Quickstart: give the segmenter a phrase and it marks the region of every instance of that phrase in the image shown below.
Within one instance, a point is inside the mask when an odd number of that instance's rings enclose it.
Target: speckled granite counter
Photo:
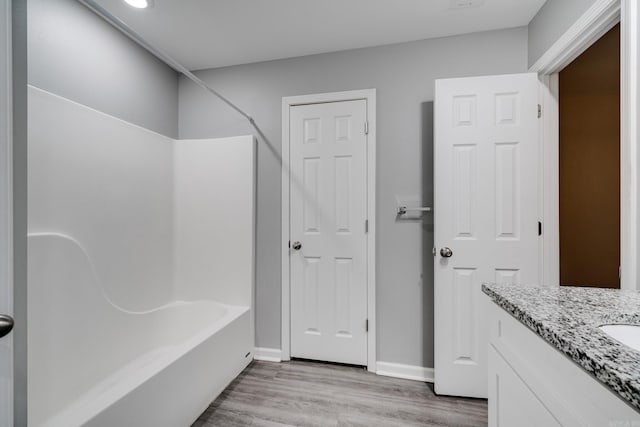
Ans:
[[[640,292],[603,289],[566,287],[558,288],[548,288],[490,284],[483,284],[482,289],[493,301],[553,346],[565,354],[589,373],[640,411],[640,353],[612,339],[597,327],[605,324],[640,324]]]

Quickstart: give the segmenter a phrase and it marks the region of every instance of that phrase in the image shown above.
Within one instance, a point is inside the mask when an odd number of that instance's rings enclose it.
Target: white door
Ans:
[[[367,243],[365,226],[367,203],[367,141],[365,130],[367,105],[365,100],[348,101],[295,106],[290,109],[290,225],[291,247],[290,253],[291,313],[291,356],[295,357],[362,365],[367,365]]]
[[[539,219],[538,186],[539,153],[538,148],[538,83],[536,74],[509,75],[436,80],[434,161],[435,201],[434,317],[435,357],[435,391],[440,394],[479,397],[487,397],[487,325],[481,302],[481,286],[482,282],[539,283],[538,224]]]
[[[0,427],[9,427],[13,425],[13,362],[13,353],[12,338],[10,332],[11,318],[6,316],[12,315],[11,255],[12,249],[10,235],[11,227],[10,216],[11,178],[11,162],[10,158],[11,128],[10,124],[11,116],[11,83],[10,54],[11,34],[10,30],[11,14],[11,0],[0,0]]]

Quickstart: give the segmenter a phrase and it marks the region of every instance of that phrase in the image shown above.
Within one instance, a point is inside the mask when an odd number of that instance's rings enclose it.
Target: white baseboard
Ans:
[[[434,369],[416,366],[385,362],[376,362],[376,374],[379,375],[418,381],[434,383]],[[254,360],[273,362],[282,362],[282,351],[279,349],[255,347],[254,350]]]
[[[254,350],[254,360],[273,362],[282,362],[282,351],[279,349],[266,348],[262,348],[256,347]]]
[[[405,379],[434,383],[434,369],[416,366],[385,362],[377,362],[377,368],[376,373],[379,375]]]

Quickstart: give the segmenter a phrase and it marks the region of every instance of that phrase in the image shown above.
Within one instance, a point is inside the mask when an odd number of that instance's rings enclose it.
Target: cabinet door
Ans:
[[[530,389],[506,362],[493,346],[489,344],[489,356],[488,360],[489,376],[489,427],[507,427],[514,426],[525,427],[529,426],[534,427],[562,426]]]

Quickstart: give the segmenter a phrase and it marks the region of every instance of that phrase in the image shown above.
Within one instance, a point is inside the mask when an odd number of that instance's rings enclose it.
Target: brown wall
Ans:
[[[618,268],[620,263],[620,48],[619,24],[605,35],[560,73],[560,284],[565,285],[608,287],[619,288]]]

